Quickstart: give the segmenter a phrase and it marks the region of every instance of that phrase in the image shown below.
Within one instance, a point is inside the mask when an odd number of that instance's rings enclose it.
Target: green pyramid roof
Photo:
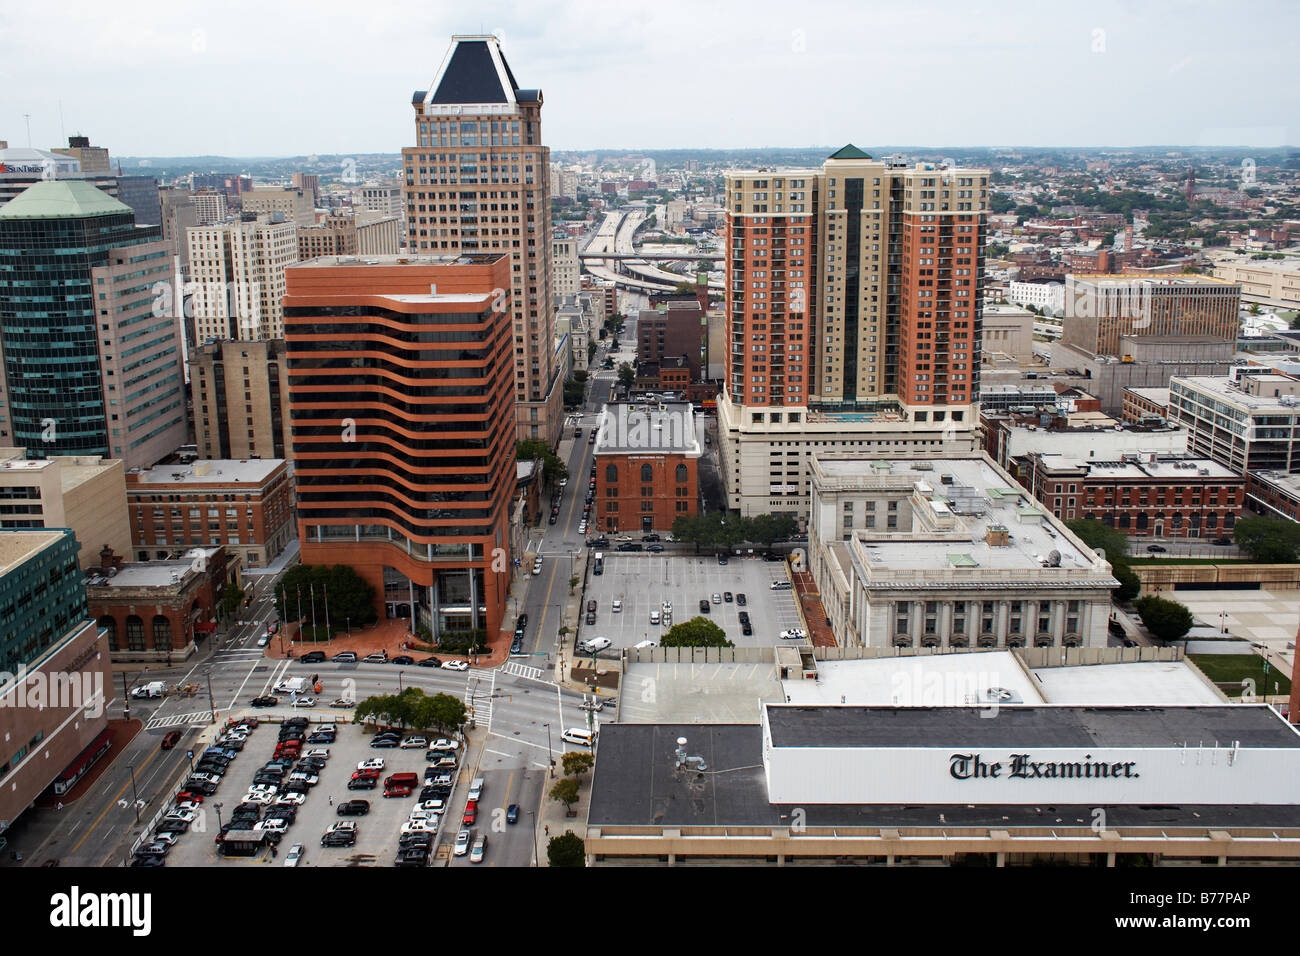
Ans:
[[[831,155],[828,159],[842,159],[869,160],[873,158],[852,144],[848,144],[843,147]]]
[[[88,182],[76,180],[50,180],[34,183],[0,208],[0,219],[38,219],[83,218],[132,212],[131,208]]]

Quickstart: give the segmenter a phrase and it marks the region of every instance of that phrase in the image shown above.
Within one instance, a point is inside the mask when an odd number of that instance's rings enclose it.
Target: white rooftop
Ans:
[[[1085,706],[1096,705],[1163,705],[1218,704],[1224,702],[1186,662],[1144,662],[1039,668],[1032,672],[1038,680],[1045,698],[1049,703]]]
[[[137,477],[127,485],[129,490],[133,485],[144,484],[155,486],[165,484],[171,485],[229,483],[260,483],[284,465],[284,459],[270,458],[265,459],[231,460],[219,459],[199,460],[189,464],[166,464],[131,472]]]
[[[136,563],[124,563],[113,576],[109,577],[101,584],[92,585],[91,587],[118,588],[166,587],[183,582],[187,574],[192,570],[194,562],[190,560],[166,560]]]

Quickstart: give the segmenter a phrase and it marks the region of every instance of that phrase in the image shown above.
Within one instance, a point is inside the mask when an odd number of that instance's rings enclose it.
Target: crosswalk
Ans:
[[[204,711],[187,714],[175,714],[151,718],[147,723],[145,729],[146,731],[183,725],[204,726],[211,722],[212,713],[209,709]]]
[[[523,664],[512,660],[505,663],[500,669],[504,673],[514,676],[536,680],[541,679],[543,672],[541,668]]]

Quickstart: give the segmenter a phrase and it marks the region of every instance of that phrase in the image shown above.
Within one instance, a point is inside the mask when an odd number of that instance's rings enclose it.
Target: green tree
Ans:
[[[444,693],[440,693],[428,698],[429,703],[428,716],[429,723],[421,726],[431,729],[436,728],[448,732],[453,731],[465,724],[467,709],[464,701],[457,697]]]
[[[587,360],[589,364],[596,354],[597,346],[595,342],[589,341],[587,348]]]
[[[563,772],[565,776],[579,777],[583,773],[590,771],[594,763],[594,755],[589,752],[569,751],[563,754],[562,758]]]
[[[518,461],[528,461],[539,458],[542,462],[543,475],[542,479],[544,484],[552,484],[568,477],[567,467],[544,440],[538,439],[528,439],[517,443],[516,450]]]
[[[581,579],[577,576],[572,576],[569,580],[569,587],[570,595],[573,595],[577,586]]]
[[[1187,634],[1194,622],[1192,614],[1184,604],[1152,595],[1135,600],[1134,606],[1146,627],[1154,637],[1164,642],[1176,640]]]
[[[635,382],[635,370],[630,363],[624,362],[618,368],[617,376],[619,385],[625,389],[631,389]]]
[[[221,604],[223,612],[225,616],[230,616],[238,609],[244,598],[244,593],[234,581],[228,583],[222,592],[221,597]]]
[[[548,864],[552,867],[585,867],[585,842],[571,831],[567,830],[565,834],[553,837],[548,841],[547,854]]]
[[[350,625],[364,627],[374,624],[378,617],[374,607],[374,588],[352,568],[344,565],[325,566],[298,564],[285,573],[277,587],[276,607],[281,620],[298,620],[300,606],[303,619],[309,627],[313,619],[322,630],[328,622],[332,632],[342,631]]]
[[[1234,539],[1243,552],[1255,560],[1264,563],[1295,563],[1300,552],[1300,524],[1292,520],[1253,516],[1240,518],[1234,529]]]
[[[725,633],[721,627],[703,616],[696,616],[687,621],[676,624],[660,638],[659,645],[665,647],[730,647],[735,645],[726,638]]]
[[[1103,550],[1120,585],[1111,592],[1115,600],[1125,602],[1132,600],[1140,592],[1140,580],[1132,569],[1128,553],[1129,541],[1126,535],[1096,519],[1073,519],[1067,522],[1067,527],[1089,547]]]
[[[573,778],[565,778],[556,782],[549,792],[551,799],[566,804],[566,811],[571,811],[572,805],[578,801],[579,795],[579,782]]]

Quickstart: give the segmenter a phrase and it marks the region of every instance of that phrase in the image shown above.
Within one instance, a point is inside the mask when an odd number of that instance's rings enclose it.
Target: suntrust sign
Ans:
[[[1082,761],[1034,761],[1031,754],[1010,754],[1007,762],[985,760],[981,755],[973,753],[953,753],[949,759],[949,775],[956,780],[986,779],[1075,778],[1079,779],[1114,778],[1135,778],[1141,776],[1135,769],[1137,761],[1094,761],[1091,754],[1085,754]]]

